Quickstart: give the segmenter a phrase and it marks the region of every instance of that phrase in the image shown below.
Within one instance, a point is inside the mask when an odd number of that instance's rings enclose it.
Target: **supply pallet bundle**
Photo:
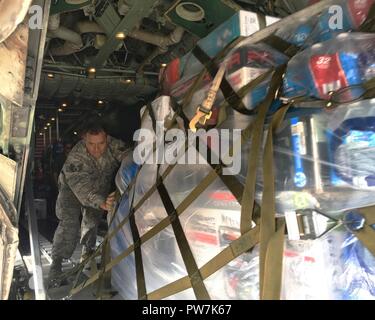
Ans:
[[[124,160],[116,178],[116,183],[121,196],[110,222],[110,230],[105,243],[110,247],[111,259],[104,270],[95,275],[96,280],[111,270],[113,287],[126,299],[333,299],[337,300],[375,299],[375,86],[375,0],[327,0],[280,20],[261,30],[253,24],[252,13],[241,11],[200,41],[191,53],[170,63],[161,74],[162,95],[141,110],[142,128],[154,133],[148,144],[140,138],[134,153]],[[342,28],[332,28],[332,6],[342,8]],[[212,106],[207,107],[203,102],[218,82],[220,86]],[[171,135],[172,130],[185,132],[184,139],[176,144]],[[201,127],[196,134],[192,133],[192,123]],[[201,151],[197,145],[208,147],[208,154]],[[224,30],[231,30],[229,37],[223,37]],[[174,161],[156,161],[171,156]],[[140,149],[152,151],[141,155]],[[225,70],[223,77],[219,79],[220,70]],[[198,114],[199,121],[193,121]]]

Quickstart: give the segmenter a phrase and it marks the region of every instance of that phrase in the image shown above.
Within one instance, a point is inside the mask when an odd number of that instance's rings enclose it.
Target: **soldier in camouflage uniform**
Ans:
[[[100,125],[94,123],[87,126],[82,140],[78,142],[70,152],[58,179],[59,192],[56,204],[56,215],[60,221],[53,240],[52,258],[53,260],[48,279],[52,281],[62,273],[62,260],[70,258],[74,251],[80,237],[80,242],[83,246],[82,258],[92,253],[95,248],[97,228],[103,214],[109,210],[114,200],[114,196],[110,193],[114,186],[114,178],[122,159],[127,153],[127,149],[122,141],[110,137]],[[83,215],[81,226],[79,222],[81,211]]]

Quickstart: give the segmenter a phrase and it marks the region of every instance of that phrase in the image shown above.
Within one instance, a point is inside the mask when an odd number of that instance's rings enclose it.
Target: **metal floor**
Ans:
[[[75,300],[97,300],[96,293],[97,288],[95,283],[89,286],[77,294],[71,297],[68,297],[70,291],[72,287],[72,283],[55,288],[49,288],[47,291],[47,280],[52,260],[51,256],[52,248],[52,243],[46,239],[46,238],[39,234],[39,240],[41,255],[42,270],[44,282],[44,286],[47,292],[47,300],[62,300],[66,299]],[[70,259],[63,262],[63,272],[67,272],[76,266],[79,262],[81,255],[82,246],[78,245]],[[31,256],[24,256],[23,259],[30,274],[32,274],[32,261]],[[89,278],[89,271],[87,270],[82,273],[80,281],[83,281]],[[116,294],[107,299],[114,300],[123,300],[120,295]],[[29,283],[30,288],[33,289],[33,279],[31,276]],[[98,236],[97,245],[101,243],[102,238]],[[100,262],[100,257],[97,257],[97,262]]]

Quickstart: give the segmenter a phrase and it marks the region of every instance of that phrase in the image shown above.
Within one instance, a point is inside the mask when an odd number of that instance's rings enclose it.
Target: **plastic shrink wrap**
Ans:
[[[347,87],[353,87],[343,91],[336,97],[337,102],[344,102],[351,101],[359,97],[363,93],[363,89],[356,86],[374,77],[375,69],[375,35],[363,33],[344,33],[331,40],[326,42],[316,44],[293,57],[289,62],[287,71],[284,80],[283,92],[284,96],[289,98],[302,96],[307,98],[310,97],[329,100],[331,93]]]

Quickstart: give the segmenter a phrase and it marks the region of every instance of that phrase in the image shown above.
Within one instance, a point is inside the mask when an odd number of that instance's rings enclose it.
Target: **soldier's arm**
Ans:
[[[90,174],[89,170],[79,161],[74,161],[77,160],[73,158],[64,165],[63,172],[65,176],[66,182],[77,198],[82,205],[82,206],[89,207],[96,209],[103,209],[102,205],[106,203],[106,196],[101,193],[97,186],[96,180],[94,175]]]

